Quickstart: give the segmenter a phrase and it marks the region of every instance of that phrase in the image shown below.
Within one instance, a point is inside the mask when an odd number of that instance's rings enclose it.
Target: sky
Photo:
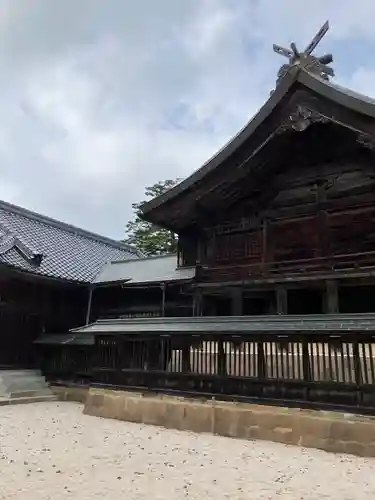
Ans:
[[[375,1],[368,0],[317,0],[310,2],[299,0],[90,0],[0,0],[0,199],[116,239],[123,239],[126,222],[132,217],[131,203],[142,201],[145,187],[161,180],[188,176],[237,133],[263,104],[274,87],[278,68],[286,61],[271,50],[273,42],[285,46],[294,41],[302,50],[327,18],[332,27],[316,51],[320,54],[331,51],[334,56],[335,82],[375,98]]]

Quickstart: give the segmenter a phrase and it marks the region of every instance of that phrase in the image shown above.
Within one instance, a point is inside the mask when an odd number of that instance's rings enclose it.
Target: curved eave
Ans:
[[[375,100],[355,92],[351,90],[326,81],[310,73],[299,67],[292,67],[282,81],[259,111],[237,135],[233,138],[217,153],[202,166],[191,175],[162,195],[157,197],[141,206],[144,219],[148,219],[148,214],[165,203],[170,201],[177,197],[189,189],[217,168],[239,148],[255,131],[270,114],[290,89],[293,84],[297,82],[314,92],[325,98],[351,110],[371,118],[375,118]]]
[[[375,99],[374,99],[328,81],[326,81],[303,70],[300,70],[297,80],[306,87],[331,101],[332,101],[362,115],[366,115],[371,118],[375,118]]]

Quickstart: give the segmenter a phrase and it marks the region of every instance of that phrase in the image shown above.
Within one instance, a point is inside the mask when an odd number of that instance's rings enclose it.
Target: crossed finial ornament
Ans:
[[[286,64],[282,65],[277,74],[277,85],[292,66],[299,66],[303,67],[308,71],[326,80],[334,76],[334,69],[327,65],[333,62],[333,58],[332,54],[326,54],[320,57],[315,57],[312,53],[325,35],[329,29],[329,23],[327,20],[303,52],[299,52],[294,42],[290,44],[290,49],[285,48],[275,44],[273,46],[273,50],[278,54],[288,58],[289,62]]]

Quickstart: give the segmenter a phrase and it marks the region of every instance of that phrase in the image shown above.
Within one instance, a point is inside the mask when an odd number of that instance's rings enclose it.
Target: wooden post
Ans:
[[[267,247],[267,238],[268,240],[267,233],[267,220],[265,219],[263,220],[262,235],[262,257],[263,271],[268,260],[267,255],[268,252]]]
[[[277,314],[281,315],[289,313],[288,312],[287,290],[284,285],[277,285],[276,290],[276,310]]]
[[[335,280],[326,280],[325,306],[325,312],[328,314],[335,314],[339,313],[339,301],[337,281]]]
[[[198,233],[197,249],[196,260],[196,265],[200,265],[202,264],[203,256],[202,239],[203,235],[202,233]]]
[[[258,367],[258,371],[257,375],[259,379],[263,379],[267,377],[267,366],[265,354],[264,349],[263,341],[262,340],[257,342],[257,344],[254,343],[254,348],[256,344],[257,346]]]
[[[218,375],[222,376],[226,376],[227,374],[226,351],[225,353],[224,342],[221,340],[219,340],[217,346],[218,344]]]
[[[182,371],[185,373],[190,373],[191,371],[191,363],[190,359],[191,351],[191,343],[189,338],[185,338],[181,341],[183,342],[182,349]]]
[[[197,305],[196,307],[197,299],[197,294],[196,289],[195,287],[192,296],[192,316],[196,316],[196,311]]]
[[[88,303],[86,313],[86,318],[85,323],[87,326],[90,322],[91,310],[92,304],[93,286],[89,286],[89,290]]]
[[[234,316],[242,316],[243,314],[243,296],[242,289],[238,288],[236,288],[231,290],[231,315]]]
[[[318,181],[315,188],[316,192],[316,201],[318,222],[319,242],[319,256],[325,257],[329,254],[330,250],[329,245],[329,238],[327,220],[327,213],[324,209],[324,203],[327,199],[327,190],[331,187],[328,181],[321,182]]]
[[[288,313],[287,290],[285,286],[281,285],[277,285],[276,290],[276,307],[278,315],[284,315]],[[286,343],[278,341],[277,345],[279,349],[287,353],[288,357],[289,346],[289,342]]]
[[[195,287],[193,294],[193,302],[192,306],[193,310],[193,316],[202,316],[203,310],[203,298],[201,289],[199,287]]]
[[[162,294],[161,311],[161,316],[164,317],[165,317],[165,312],[166,294],[166,283],[162,283],[161,286]]]
[[[303,378],[305,382],[307,382],[311,380],[311,369],[310,360],[309,347],[308,343],[306,339],[305,338],[302,342],[302,356],[303,374]],[[306,399],[308,399],[307,396]]]

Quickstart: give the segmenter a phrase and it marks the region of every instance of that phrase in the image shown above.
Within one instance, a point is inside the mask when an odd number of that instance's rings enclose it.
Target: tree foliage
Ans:
[[[163,255],[163,254],[174,253],[177,251],[177,235],[169,230],[157,227],[152,223],[142,220],[141,216],[141,207],[143,203],[164,193],[178,183],[180,179],[170,180],[161,181],[149,187],[145,187],[145,195],[147,199],[137,203],[132,204],[134,215],[134,219],[128,222],[125,229],[127,235],[125,242],[134,246],[148,256]]]

